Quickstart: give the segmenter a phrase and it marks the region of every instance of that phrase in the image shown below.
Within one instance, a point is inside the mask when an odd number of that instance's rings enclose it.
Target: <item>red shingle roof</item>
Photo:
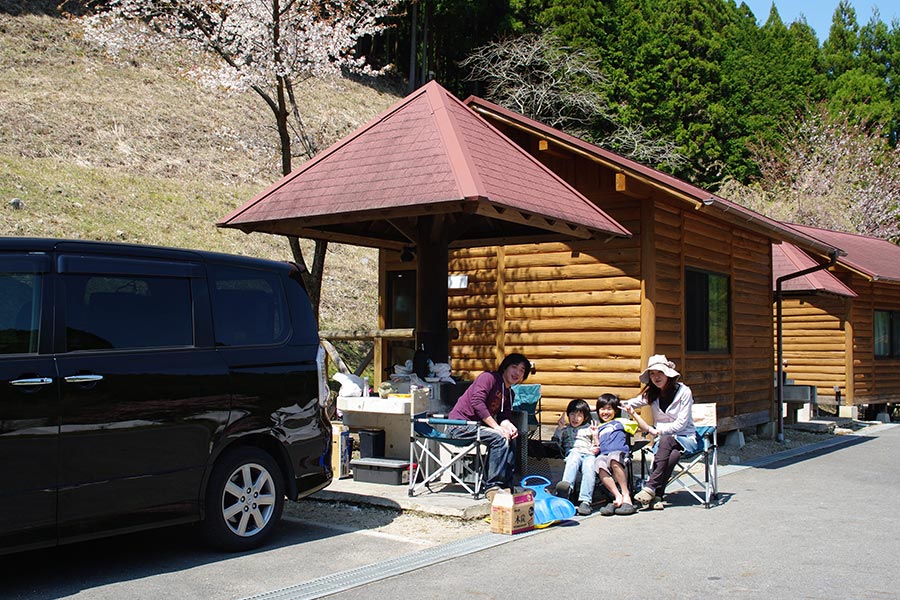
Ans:
[[[622,156],[478,97],[471,96],[463,102],[479,113],[511,124],[516,127],[555,141],[592,157],[598,162],[616,170],[627,174],[658,188],[665,189],[676,196],[689,199],[699,209],[716,213],[723,219],[729,219],[764,233],[774,241],[786,240],[798,244],[803,248],[826,256],[839,249],[827,244],[826,240],[809,236],[788,226],[663,172]]]
[[[900,246],[886,240],[863,235],[840,232],[801,225],[792,224],[791,227],[830,244],[836,245],[846,251],[846,255],[838,259],[839,263],[873,280],[884,280],[900,283]]]
[[[806,275],[782,281],[782,292],[801,292],[806,293],[821,292],[850,297],[857,297],[856,293],[828,271],[823,269]],[[786,242],[772,245],[773,253],[773,290],[777,278],[794,273],[802,271],[820,264],[794,245]]]
[[[549,231],[568,237],[587,237],[598,234],[630,237],[628,231],[436,83],[432,81],[353,134],[324,151],[220,221],[219,226],[385,246],[407,243],[414,228],[400,221],[426,215],[453,214],[451,240],[457,246],[496,237],[526,237]]]

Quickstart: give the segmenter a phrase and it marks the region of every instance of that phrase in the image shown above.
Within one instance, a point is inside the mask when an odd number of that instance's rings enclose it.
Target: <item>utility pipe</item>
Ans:
[[[777,392],[776,396],[778,428],[776,438],[779,443],[784,443],[783,424],[783,393],[784,379],[782,325],[782,282],[807,275],[811,273],[827,269],[835,265],[841,253],[837,248],[828,253],[830,258],[829,263],[817,265],[797,272],[782,276],[777,278],[775,295],[776,301],[776,322],[777,372]]]

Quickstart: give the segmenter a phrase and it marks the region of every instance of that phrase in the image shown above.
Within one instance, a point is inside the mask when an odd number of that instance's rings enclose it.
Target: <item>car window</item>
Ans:
[[[220,346],[269,345],[283,342],[288,336],[288,315],[284,292],[280,277],[276,274],[247,268],[235,267],[211,266],[213,316],[216,344]]]
[[[39,273],[0,272],[0,354],[30,354],[37,353],[40,330],[40,303],[43,275]]]
[[[67,351],[193,346],[192,302],[189,279],[172,277],[80,275],[65,275],[67,334]]]

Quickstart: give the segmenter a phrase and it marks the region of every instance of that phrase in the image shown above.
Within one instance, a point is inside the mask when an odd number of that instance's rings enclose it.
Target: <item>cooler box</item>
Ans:
[[[358,432],[360,444],[360,458],[383,458],[385,455],[385,431],[382,429],[362,429]]]
[[[407,485],[409,481],[409,460],[374,458],[361,458],[352,460],[350,464],[353,472],[354,481],[383,484],[398,485]]]

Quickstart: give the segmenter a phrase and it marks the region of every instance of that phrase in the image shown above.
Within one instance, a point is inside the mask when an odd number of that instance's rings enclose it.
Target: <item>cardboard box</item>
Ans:
[[[361,458],[351,461],[351,466],[353,473],[354,481],[394,485],[405,485],[409,483],[410,470],[408,460],[404,460],[380,458]]]
[[[507,491],[500,491],[494,497],[491,508],[491,531],[496,533],[509,534],[514,534],[528,531],[534,528],[534,492],[529,490],[513,494]]]
[[[332,430],[331,466],[333,477],[338,479],[345,478],[350,476],[350,463],[352,450],[349,427],[341,424],[336,424],[332,423]]]

